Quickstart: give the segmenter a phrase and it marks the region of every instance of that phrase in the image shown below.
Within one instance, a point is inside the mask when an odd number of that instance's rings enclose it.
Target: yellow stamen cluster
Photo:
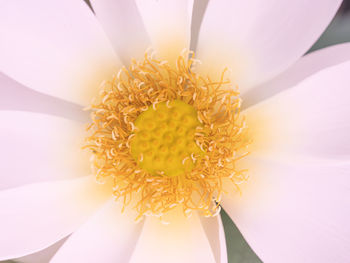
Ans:
[[[195,61],[193,54],[188,60],[186,54],[178,56],[175,67],[165,61],[157,60],[146,53],[143,61],[133,61],[128,68],[122,68],[118,74],[110,81],[105,82],[101,87],[99,100],[91,106],[92,112],[92,122],[88,127],[90,134],[87,138],[86,148],[92,149],[92,161],[93,171],[99,181],[108,178],[113,178],[114,184],[113,192],[116,199],[122,199],[125,206],[130,204],[137,210],[140,219],[143,215],[152,215],[161,217],[165,213],[177,206],[181,206],[185,215],[189,215],[192,210],[201,211],[206,217],[217,214],[223,192],[222,182],[226,179],[231,180],[236,186],[247,179],[246,171],[237,169],[235,163],[248,153],[246,149],[248,143],[244,118],[240,114],[240,108],[241,102],[238,91],[230,87],[230,82],[225,79],[225,69],[220,80],[216,81],[204,77],[192,71],[192,66]],[[149,169],[143,169],[139,162],[144,156],[133,156],[133,138],[138,131],[135,122],[140,115],[152,107],[156,110],[157,104],[171,106],[175,101],[180,101],[193,107],[197,115],[198,124],[194,128],[193,140],[201,154],[190,154],[187,158],[192,158],[193,164],[191,168],[171,176],[160,173],[153,172]]]

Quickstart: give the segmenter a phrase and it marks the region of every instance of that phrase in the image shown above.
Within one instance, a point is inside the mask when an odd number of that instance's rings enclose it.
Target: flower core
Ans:
[[[149,106],[147,110],[139,115],[135,121],[135,135],[131,140],[131,153],[140,168],[152,175],[177,176],[188,173],[193,169],[197,158],[201,156],[201,149],[196,145],[194,136],[197,127],[203,127],[197,118],[197,112],[192,106],[180,100],[163,102]]]
[[[225,77],[225,69],[219,80],[212,80],[195,72],[193,66],[196,61],[193,54],[190,58],[188,53],[181,54],[176,61],[170,63],[155,58],[146,52],[143,61],[133,61],[128,68],[122,68],[116,76],[102,84],[99,97],[90,107],[92,122],[88,127],[89,134],[85,148],[91,149],[91,159],[93,172],[98,180],[103,182],[107,178],[112,178],[114,183],[113,193],[116,199],[122,199],[124,206],[132,205],[139,214],[138,219],[145,215],[163,216],[168,211],[180,206],[187,217],[194,209],[206,216],[216,215],[219,211],[221,196],[224,192],[223,183],[232,182],[232,191],[237,190],[239,184],[247,180],[247,171],[236,168],[236,162],[248,154],[247,147],[249,143],[245,121],[240,112],[241,99],[238,92]]]

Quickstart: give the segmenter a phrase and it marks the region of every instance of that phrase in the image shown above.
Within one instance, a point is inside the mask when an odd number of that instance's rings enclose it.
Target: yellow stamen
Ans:
[[[106,81],[101,88],[99,102],[92,105],[92,125],[87,126],[90,133],[85,148],[91,149],[93,171],[99,181],[111,177],[114,181],[114,196],[118,199],[122,199],[125,206],[132,203],[139,214],[138,219],[144,215],[154,215],[160,217],[165,213],[177,206],[182,206],[185,215],[190,215],[192,210],[200,211],[206,216],[212,216],[218,213],[221,197],[223,193],[222,184],[223,179],[231,180],[236,187],[247,179],[245,170],[236,170],[236,162],[247,154],[248,143],[245,121],[240,112],[241,101],[237,90],[223,89],[231,83],[225,79],[225,70],[219,81],[213,81],[192,71],[191,66],[195,62],[194,55],[188,59],[186,55],[179,55],[175,67],[165,61],[157,60],[146,53],[143,61],[133,61],[128,69],[124,68],[110,81]],[[217,204],[213,205],[213,200],[217,200]]]

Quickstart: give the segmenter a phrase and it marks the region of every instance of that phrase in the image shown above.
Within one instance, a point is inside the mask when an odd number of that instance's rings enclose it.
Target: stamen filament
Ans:
[[[131,205],[137,210],[139,215],[135,220],[140,220],[143,215],[153,215],[161,218],[167,212],[177,206],[182,206],[183,212],[189,216],[193,210],[202,212],[206,216],[216,216],[220,211],[220,202],[223,191],[223,180],[230,180],[236,187],[248,179],[246,170],[237,170],[236,162],[248,155],[247,146],[250,142],[247,136],[245,120],[240,111],[241,101],[238,90],[227,90],[231,82],[225,78],[227,68],[222,72],[219,81],[212,81],[209,77],[201,76],[193,71],[192,65],[199,62],[194,58],[194,53],[187,59],[188,51],[178,57],[175,67],[165,61],[157,60],[146,52],[143,61],[133,61],[128,68],[123,67],[112,80],[102,83],[98,102],[91,104],[92,111],[91,115],[92,123],[87,128],[90,134],[86,139],[86,145],[83,147],[91,150],[93,171],[99,181],[111,177],[114,183],[113,194],[117,200],[122,198],[124,206]],[[157,170],[157,176],[139,166],[146,161],[146,153],[138,154],[135,159],[132,155],[133,141],[138,128],[135,122],[140,114],[145,113],[150,107],[155,110],[163,104],[171,111],[173,101],[180,100],[194,108],[197,112],[196,117],[200,125],[196,125],[193,140],[194,147],[197,147],[202,154],[193,151],[187,156],[182,159],[182,164],[189,162],[193,165],[192,169],[176,176],[170,177],[162,170]],[[214,199],[217,203],[213,206]]]

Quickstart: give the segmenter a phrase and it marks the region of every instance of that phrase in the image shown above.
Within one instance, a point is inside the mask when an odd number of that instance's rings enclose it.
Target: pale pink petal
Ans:
[[[89,175],[81,178],[60,181],[32,184],[7,190],[0,191],[0,260],[16,258],[33,253],[48,247],[73,232],[82,224],[105,202],[111,197],[111,186],[98,184]]]
[[[249,244],[263,262],[289,263],[300,262],[335,262],[344,263],[349,261],[350,255],[350,229],[349,225],[350,217],[349,209],[350,205],[350,164],[345,162],[318,160],[303,162],[286,163],[248,157],[241,161],[241,166],[249,170],[250,180],[246,183],[240,185],[240,191],[234,191],[235,187],[231,186],[231,195],[223,197],[222,202],[223,207],[238,227]]]
[[[308,77],[324,69],[350,60],[350,43],[341,44],[332,46],[315,51],[304,56],[282,73],[275,78],[261,85],[257,86],[245,93],[243,97],[244,106],[248,107],[255,104],[280,92],[296,85]]]
[[[197,52],[198,58],[203,61],[202,72],[215,76],[225,67],[231,68],[231,74],[227,74],[235,85],[237,84],[243,93],[253,86],[275,76],[286,69],[306,52],[323,32],[334,16],[342,0],[297,0],[291,1],[269,0],[234,1],[228,0],[210,1],[200,30]]]
[[[129,63],[132,58],[138,59],[143,58],[144,53],[150,45],[150,42],[135,2],[134,0],[121,0],[117,1],[113,0],[92,0],[91,3],[95,13],[112,43],[114,48],[121,59],[123,59],[124,63]]]
[[[102,262],[106,263],[123,262],[128,262],[135,247],[141,231],[142,229],[143,223],[136,223],[134,219],[136,216],[131,212],[121,214],[122,205],[111,200],[99,211],[83,225],[69,237],[65,243],[59,250],[50,262],[53,263],[80,262],[89,263]]]
[[[73,103],[51,96],[38,92],[23,85],[4,74],[0,72],[0,110],[16,110],[38,112],[64,117],[71,120],[75,120],[79,122],[86,122],[89,118],[89,113],[86,111],[82,111],[83,106]]]
[[[84,126],[80,123],[57,117],[48,115],[28,112],[6,111],[0,111],[0,119],[1,123],[0,136],[0,158],[1,162],[0,183],[0,189],[8,188],[34,182],[73,178],[75,177],[88,175],[90,171],[88,151],[84,152],[81,148],[83,142]]]
[[[186,263],[200,262],[203,263],[215,263],[215,258],[211,249],[210,244],[204,231],[199,218],[197,214],[193,214],[189,219],[184,218],[181,209],[177,214],[172,215],[170,224],[166,225],[160,222],[159,218],[151,217],[147,217],[141,235],[131,259],[129,263],[144,263],[148,262],[157,263],[179,263],[177,262]]]
[[[193,0],[179,0],[175,1],[171,0],[165,0],[161,1],[155,0],[136,0],[140,13],[142,17],[148,33],[151,39],[152,46],[157,52],[160,58],[167,60],[172,63],[173,60],[177,58],[183,49],[188,49],[190,44],[191,17],[192,17]]]
[[[292,162],[297,159],[302,160],[313,158],[340,159],[348,160],[350,155],[350,142],[349,138],[350,130],[350,105],[349,101],[350,93],[349,85],[350,81],[350,62],[346,62],[339,65],[328,68],[308,78],[295,87],[287,90],[244,111],[251,134],[252,143],[250,151],[266,158],[277,159],[282,159]]]
[[[216,261],[214,262],[219,263],[227,263],[228,261],[227,255],[226,242],[224,230],[220,214],[218,216],[212,217],[206,217],[200,216],[200,219],[204,230],[206,234]]]
[[[12,259],[16,262],[25,263],[48,263],[50,260],[58,250],[64,243],[67,239],[67,237],[57,242],[49,247],[44,249],[40,251],[20,258],[14,259]]]
[[[199,30],[208,4],[209,0],[194,0],[193,3],[193,8],[191,26],[191,41],[190,48],[192,51],[196,51],[196,49],[198,41]]]
[[[109,78],[119,65],[118,60],[108,40],[94,15],[84,1],[78,0],[54,0],[50,1],[40,0],[27,1],[15,0],[2,1],[0,12],[0,33],[1,37],[0,46],[0,70],[4,73],[28,87],[32,88],[47,94],[85,105],[91,101],[91,97],[97,94],[96,90],[104,79]]]

